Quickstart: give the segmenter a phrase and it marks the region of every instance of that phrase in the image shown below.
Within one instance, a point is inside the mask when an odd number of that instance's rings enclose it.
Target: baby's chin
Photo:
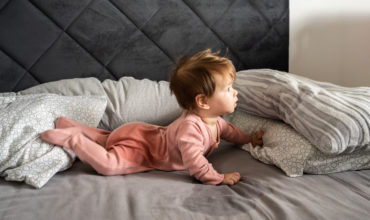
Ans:
[[[226,114],[230,114],[234,112],[235,110],[235,106],[233,109],[225,113]]]

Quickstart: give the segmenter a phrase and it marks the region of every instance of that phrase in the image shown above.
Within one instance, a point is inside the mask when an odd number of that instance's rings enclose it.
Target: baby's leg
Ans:
[[[100,145],[105,146],[108,137],[111,132],[105,130],[92,127],[86,126],[75,121],[67,118],[65,117],[59,117],[56,122],[55,126],[57,129],[61,128],[65,128],[76,127],[80,128],[81,132],[86,136]]]
[[[121,146],[111,146],[108,151],[104,148],[83,135],[82,133],[78,131],[78,128],[73,127],[71,128],[50,130],[45,132],[40,137],[47,142],[61,146],[65,146],[69,148],[83,161],[89,164],[99,173],[103,175],[116,175],[134,173],[150,170],[152,169],[146,166],[146,159],[144,154],[138,150]]]
[[[81,134],[81,132],[80,128],[76,127],[71,127],[69,128],[48,130],[44,132],[40,135],[40,138],[46,142],[54,145],[63,146],[67,146],[68,142],[68,140],[70,140],[72,136],[77,134]]]

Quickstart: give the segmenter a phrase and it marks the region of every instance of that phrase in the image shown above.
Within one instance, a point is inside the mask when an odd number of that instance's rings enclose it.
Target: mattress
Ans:
[[[240,182],[233,187],[202,185],[191,177],[184,171],[167,172],[161,171],[152,171],[124,176],[100,176],[89,166],[79,161],[75,163],[71,169],[57,174],[47,185],[37,191],[24,184],[11,182],[1,181],[0,207],[1,219],[136,219],[367,219],[370,214],[368,207],[370,196],[369,192],[370,170],[356,171],[324,175],[306,175],[296,178],[287,177],[281,170],[274,166],[264,164],[252,158],[250,154],[228,143],[223,143],[209,158],[210,162],[221,172],[225,172],[235,170],[241,173],[242,178]]]

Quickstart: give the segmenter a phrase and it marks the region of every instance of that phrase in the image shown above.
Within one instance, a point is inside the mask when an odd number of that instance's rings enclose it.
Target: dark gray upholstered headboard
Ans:
[[[255,68],[270,68],[288,71],[289,19],[289,0],[94,0],[0,0],[0,92],[17,91],[45,82],[68,78],[85,77],[96,77],[100,79],[117,79],[123,76],[131,76],[156,80],[167,80],[169,71],[178,57],[208,48],[224,51],[227,47],[237,70]]]

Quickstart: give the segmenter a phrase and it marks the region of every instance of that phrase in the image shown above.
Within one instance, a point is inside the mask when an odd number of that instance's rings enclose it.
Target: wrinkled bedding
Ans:
[[[345,152],[351,152],[359,148],[369,151],[370,147],[370,87],[343,87],[329,83],[316,81],[300,76],[280,71],[267,69],[247,70],[238,72],[235,83],[235,87],[239,92],[239,105],[240,109],[260,116],[269,118],[280,119],[290,125],[314,145],[323,152],[327,154],[339,154]]]
[[[192,178],[184,171],[170,172],[154,171],[124,176],[112,176],[108,177],[97,175],[93,169],[79,161],[74,164],[72,168],[56,175],[50,182],[40,190],[36,190],[24,184],[6,182],[0,178],[0,219],[4,220],[17,219],[69,219],[73,220],[90,219],[231,219],[298,219],[302,220],[323,219],[367,219],[370,215],[369,205],[370,199],[369,187],[370,179],[370,170],[348,172],[325,175],[306,175],[296,178],[287,177],[276,167],[264,164],[252,158],[249,153],[225,143],[208,157],[215,167],[221,171],[239,171],[242,176],[241,182],[231,187],[223,185],[219,186],[210,186],[201,184]]]
[[[337,155],[329,155],[322,152],[316,146],[312,144],[302,135],[289,125],[280,120],[275,120],[261,117],[244,112],[237,108],[235,112],[225,117],[228,121],[247,132],[252,134],[262,129],[266,131],[263,140],[265,145],[253,147],[250,143],[242,146],[241,148],[247,151],[255,158],[267,164],[272,164],[282,169],[287,176],[292,177],[296,177],[304,175],[304,173],[317,174],[325,174],[353,170],[370,169],[370,151],[362,148],[358,148],[354,151]]]
[[[54,94],[17,95],[14,93],[0,93],[0,177],[4,178],[9,181],[22,181],[35,187],[39,188],[46,184],[53,175],[59,171],[64,170],[71,166],[75,156],[72,152],[65,151],[60,148],[44,142],[39,138],[40,134],[46,130],[55,128],[54,123],[58,117],[63,116],[73,119],[89,126],[96,126],[99,122],[104,112],[107,102],[104,96],[62,96]]]

